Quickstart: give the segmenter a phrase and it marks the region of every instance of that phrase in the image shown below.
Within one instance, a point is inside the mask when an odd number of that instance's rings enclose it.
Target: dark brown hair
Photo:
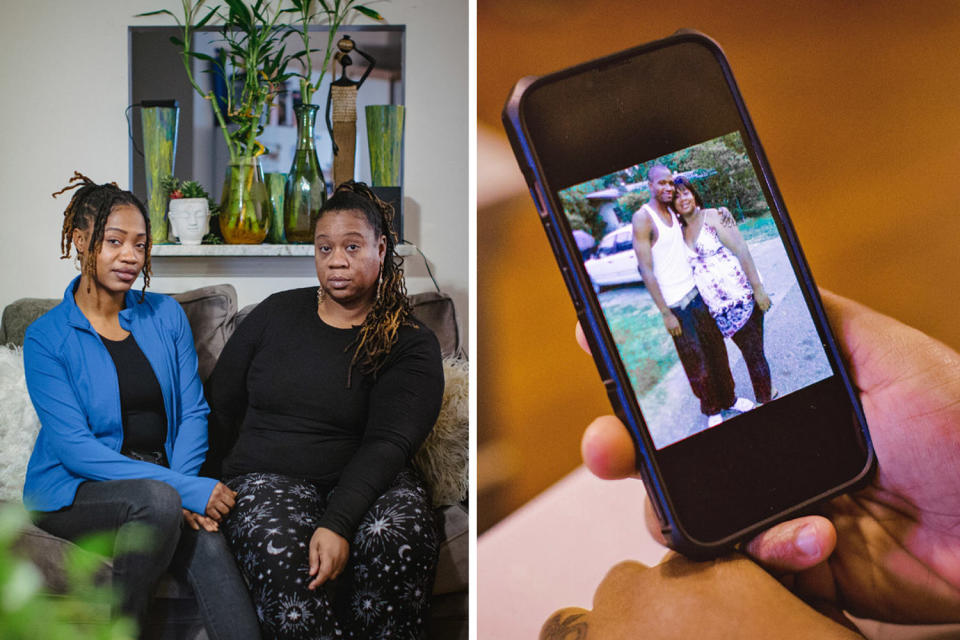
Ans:
[[[398,339],[399,328],[403,325],[416,326],[412,319],[412,311],[406,291],[401,257],[395,254],[396,237],[392,229],[393,206],[382,200],[364,183],[350,180],[337,187],[332,197],[328,199],[321,209],[318,220],[328,211],[360,211],[374,232],[376,238],[386,236],[386,252],[377,294],[372,307],[360,328],[359,334],[350,347],[355,347],[347,382],[350,386],[352,369],[356,364],[362,373],[374,375],[381,369],[388,354]]]
[[[693,196],[698,207],[704,208],[703,200],[699,192],[692,184],[689,180],[681,176],[679,176],[674,179],[674,185],[677,187],[681,187],[690,192]],[[676,199],[678,191],[675,190],[674,200]]]
[[[116,183],[97,184],[83,174],[75,171],[67,186],[52,194],[54,198],[67,191],[76,189],[65,210],[61,234],[61,259],[69,259],[71,254],[73,230],[90,231],[89,245],[81,260],[81,273],[96,276],[96,260],[102,246],[105,224],[111,212],[118,206],[128,205],[136,207],[143,217],[147,235],[144,266],[142,271],[144,282],[141,298],[150,280],[151,269],[150,254],[152,246],[150,220],[144,204],[130,191],[121,190]]]
[[[688,191],[693,195],[696,205],[702,209],[704,206],[702,198],[698,190],[693,186],[691,182],[682,176],[678,176],[673,180],[675,187],[682,188]],[[685,227],[688,223],[683,216],[677,212],[674,205],[674,212],[681,225]],[[679,194],[679,189],[675,189],[672,204],[674,204]]]

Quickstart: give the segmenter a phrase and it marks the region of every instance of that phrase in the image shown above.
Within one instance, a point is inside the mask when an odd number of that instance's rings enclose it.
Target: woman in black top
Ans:
[[[360,182],[342,184],[322,209],[314,234],[319,289],[298,289],[272,295],[254,309],[226,344],[208,385],[214,446],[227,451],[222,468],[226,484],[238,492],[236,508],[224,523],[224,530],[250,586],[266,638],[421,637],[436,561],[437,545],[435,527],[427,493],[409,463],[438,416],[443,388],[440,348],[434,335],[412,317],[390,228],[391,209]]]

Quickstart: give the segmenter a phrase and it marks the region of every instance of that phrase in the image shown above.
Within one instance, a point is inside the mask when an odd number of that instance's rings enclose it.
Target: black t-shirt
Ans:
[[[141,454],[150,454],[156,452],[163,452],[166,439],[167,424],[162,392],[159,382],[147,358],[131,334],[121,341],[114,341],[101,336],[102,341],[113,359],[118,375],[123,431],[123,449],[125,453],[131,451]]]
[[[354,369],[351,385],[347,387],[347,376],[359,328],[339,329],[326,324],[318,317],[315,288],[304,288],[274,294],[258,305],[235,331],[222,352],[206,387],[211,408],[211,444],[214,454],[230,450],[222,466],[225,477],[254,472],[269,472],[318,481],[336,488],[318,526],[331,529],[349,540],[364,514],[416,452],[437,419],[442,398],[443,378],[439,345],[433,333],[423,325],[401,327],[387,360],[375,379]]]

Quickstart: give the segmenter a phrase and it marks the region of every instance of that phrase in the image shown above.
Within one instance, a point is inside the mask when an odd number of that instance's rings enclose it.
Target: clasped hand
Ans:
[[[199,514],[183,508],[184,521],[194,530],[198,530],[202,527],[205,531],[216,532],[219,528],[219,524],[235,505],[237,493],[221,482],[217,482],[211,494],[206,507],[205,514]]]

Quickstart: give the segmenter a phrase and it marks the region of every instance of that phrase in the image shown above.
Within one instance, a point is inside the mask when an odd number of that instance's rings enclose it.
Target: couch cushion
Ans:
[[[109,559],[86,551],[71,542],[53,535],[33,525],[28,525],[23,529],[13,545],[14,552],[29,559],[39,569],[47,588],[54,593],[66,593],[70,591],[70,585],[65,567],[68,556],[79,555],[89,558],[91,562],[83,562],[84,565],[93,567],[94,584],[101,586],[109,585],[111,581],[112,563]]]
[[[469,540],[469,518],[465,509],[460,505],[451,505],[436,511],[440,524],[442,541],[440,546],[437,573],[434,585],[433,594],[453,593],[467,590],[469,578],[468,558]]]
[[[454,303],[448,295],[437,292],[424,292],[410,296],[414,316],[432,330],[438,339],[443,357],[463,357],[464,353],[462,348]]]
[[[203,381],[208,377],[222,349],[233,330],[237,306],[237,293],[231,284],[219,284],[170,295],[180,303],[188,317],[198,355],[200,376]],[[22,298],[11,303],[4,309],[0,326],[0,345],[7,344],[22,346],[26,329],[36,319],[58,304],[61,299],[43,298]]]
[[[231,284],[220,284],[171,295],[182,305],[190,324],[199,361],[198,367],[201,380],[205,381],[210,374],[227,340],[233,331],[235,317],[237,310],[237,293]]]
[[[445,358],[465,356],[461,343],[455,308],[452,300],[448,295],[435,292],[424,292],[409,296],[414,316],[434,332],[440,344],[442,356]],[[235,325],[239,325],[256,306],[256,302],[245,306],[237,313]]]
[[[48,311],[58,304],[61,300],[45,298],[21,298],[11,303],[5,307],[0,322],[0,345],[10,344],[19,346],[23,345],[26,329],[34,320]]]

